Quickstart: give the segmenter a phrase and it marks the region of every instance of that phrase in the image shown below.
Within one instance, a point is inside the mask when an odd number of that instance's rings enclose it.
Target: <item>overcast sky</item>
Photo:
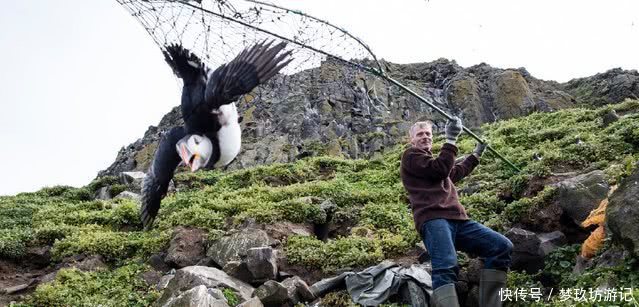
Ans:
[[[10,195],[59,184],[83,186],[113,162],[119,149],[141,137],[149,125],[157,125],[162,116],[179,103],[180,84],[163,60],[162,54],[141,26],[114,0],[93,1],[79,0],[28,0],[5,2],[0,13],[0,195]],[[277,1],[283,6],[301,10],[341,26],[363,39],[379,57],[398,63],[427,62],[441,57],[455,60],[464,67],[484,62],[499,68],[525,67],[534,77],[563,82],[573,78],[589,76],[616,67],[639,69],[639,0],[579,1],[405,0],[401,1],[337,0]]]

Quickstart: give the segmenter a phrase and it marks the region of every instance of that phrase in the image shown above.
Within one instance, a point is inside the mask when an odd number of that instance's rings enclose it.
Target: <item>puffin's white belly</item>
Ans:
[[[214,165],[216,168],[225,166],[231,162],[235,158],[239,152],[241,147],[241,128],[236,119],[234,122],[227,123],[226,125],[223,125],[217,134],[218,138],[218,143],[220,147],[220,156],[218,160]]]

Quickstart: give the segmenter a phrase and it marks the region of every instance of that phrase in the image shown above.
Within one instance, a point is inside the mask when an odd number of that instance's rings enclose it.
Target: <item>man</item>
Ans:
[[[431,257],[433,289],[431,300],[432,306],[459,306],[454,284],[457,279],[458,266],[456,252],[458,250],[478,255],[485,258],[484,268],[481,273],[479,293],[479,306],[502,306],[498,291],[505,286],[506,274],[511,262],[512,243],[506,237],[475,221],[470,220],[458,199],[458,195],[454,184],[469,174],[478,164],[486,145],[479,142],[473,153],[456,165],[455,160],[458,150],[455,143],[462,130],[462,124],[459,118],[455,117],[448,121],[445,128],[446,142],[442,147],[438,157],[433,157],[431,152],[432,144],[432,121],[416,122],[409,130],[411,146],[403,153],[400,172],[403,184],[408,193],[413,212],[416,229],[420,234]]]

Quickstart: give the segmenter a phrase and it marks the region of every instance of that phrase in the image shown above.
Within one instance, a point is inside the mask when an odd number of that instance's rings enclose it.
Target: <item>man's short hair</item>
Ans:
[[[410,127],[409,132],[409,136],[412,138],[414,134],[414,131],[419,128],[430,127],[432,130],[432,126],[434,125],[432,121],[428,120],[424,121],[419,121],[415,123]]]

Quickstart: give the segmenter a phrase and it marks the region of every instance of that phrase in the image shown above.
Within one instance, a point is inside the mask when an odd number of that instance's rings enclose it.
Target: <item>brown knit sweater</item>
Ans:
[[[455,159],[458,149],[452,144],[444,143],[438,157],[434,158],[430,151],[422,150],[411,147],[405,151],[402,157],[400,172],[403,184],[408,194],[413,211],[415,226],[419,233],[422,225],[426,221],[439,218],[458,220],[469,220],[464,208],[459,202],[457,192],[454,184],[469,174],[480,163],[474,155],[470,155],[460,163],[455,164]]]

